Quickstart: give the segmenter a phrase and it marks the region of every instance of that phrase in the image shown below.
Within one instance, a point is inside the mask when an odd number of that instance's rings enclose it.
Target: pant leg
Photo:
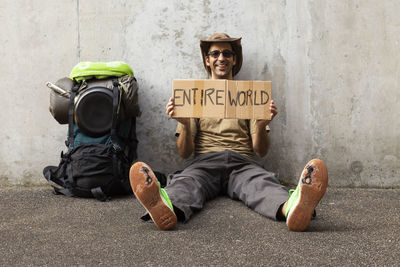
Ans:
[[[277,220],[277,213],[281,205],[288,200],[289,196],[288,191],[279,181],[274,173],[267,171],[259,165],[252,163],[250,159],[247,163],[243,164],[239,167],[232,170],[228,183],[227,194],[233,199],[239,199],[247,206],[253,210],[271,219]]]
[[[178,209],[184,214],[184,221],[189,220],[193,213],[202,209],[206,201],[213,199],[218,196],[221,190],[221,182],[220,182],[222,173],[221,162],[219,159],[220,155],[212,153],[213,154],[202,156],[196,159],[190,164],[180,173],[173,175],[170,183],[165,188],[174,207]]]

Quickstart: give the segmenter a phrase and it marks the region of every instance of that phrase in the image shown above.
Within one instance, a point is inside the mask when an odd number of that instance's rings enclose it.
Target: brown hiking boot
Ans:
[[[293,231],[303,231],[308,227],[315,208],[325,194],[328,183],[328,174],[326,165],[322,160],[314,159],[307,163],[303,170],[297,187],[291,195],[286,204],[286,223],[289,229]]]
[[[174,227],[177,222],[177,218],[173,210],[172,204],[165,190],[161,188],[157,179],[150,167],[146,164],[142,162],[137,162],[130,168],[130,181],[131,187],[136,197],[147,211],[158,228],[162,230],[168,230]]]

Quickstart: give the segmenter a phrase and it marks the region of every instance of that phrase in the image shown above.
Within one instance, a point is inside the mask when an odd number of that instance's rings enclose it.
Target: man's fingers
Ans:
[[[275,105],[273,100],[271,100],[270,106],[269,110],[270,108],[271,114],[271,120],[278,112],[278,110],[276,106]]]
[[[169,100],[169,101],[166,106],[166,113],[170,118],[173,112],[174,106],[173,99],[172,96]]]
[[[172,96],[169,100],[169,101],[166,106],[167,110],[169,105],[170,107],[172,105],[173,107],[173,102],[174,104]]]
[[[169,113],[170,115],[172,111],[173,113],[173,106],[172,108],[171,106],[167,108],[166,113],[167,114],[169,115]]]

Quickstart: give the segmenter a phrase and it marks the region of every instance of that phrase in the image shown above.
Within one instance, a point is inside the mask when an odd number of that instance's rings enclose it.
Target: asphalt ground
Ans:
[[[306,232],[289,232],[284,222],[277,222],[266,218],[252,211],[240,202],[223,197],[208,202],[204,210],[198,213],[186,224],[178,224],[173,231],[160,231],[151,223],[142,222],[139,218],[144,212],[138,201],[131,196],[115,198],[107,202],[102,202],[92,199],[71,198],[52,194],[52,188],[46,187],[0,188],[0,266],[259,266],[400,266],[400,189],[359,189],[329,188],[321,204],[317,208],[317,218],[313,220]]]

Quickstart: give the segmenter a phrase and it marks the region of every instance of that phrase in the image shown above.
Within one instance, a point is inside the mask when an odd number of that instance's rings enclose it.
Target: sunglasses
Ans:
[[[212,51],[207,54],[208,56],[212,56],[214,58],[218,58],[222,52],[223,56],[223,57],[228,58],[229,58],[235,55],[236,54],[232,51],[230,50],[218,51],[220,50],[215,50],[213,51]]]

